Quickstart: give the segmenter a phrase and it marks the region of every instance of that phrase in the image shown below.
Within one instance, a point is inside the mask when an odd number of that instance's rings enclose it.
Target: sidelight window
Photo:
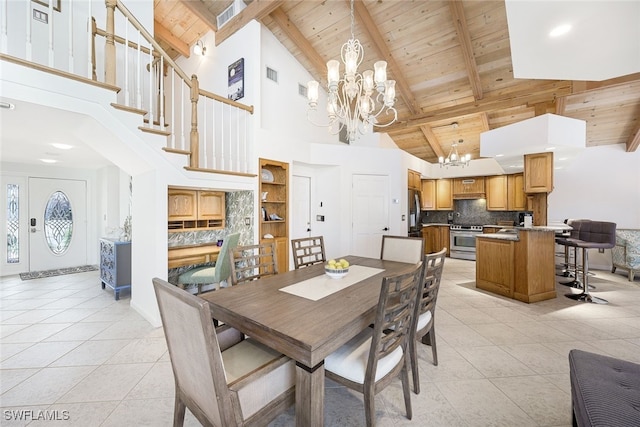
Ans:
[[[69,247],[72,239],[73,229],[73,218],[70,200],[62,191],[57,191],[52,194],[45,207],[44,220],[44,234],[48,245],[53,254],[58,255],[64,254]]]
[[[7,217],[7,263],[20,263],[20,237],[19,233],[20,229],[19,225],[19,185],[15,184],[7,184]]]

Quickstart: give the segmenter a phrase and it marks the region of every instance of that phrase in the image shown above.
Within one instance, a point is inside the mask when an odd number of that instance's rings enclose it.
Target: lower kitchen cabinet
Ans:
[[[100,276],[103,290],[107,285],[114,290],[115,300],[119,300],[119,294],[122,289],[131,289],[131,241],[119,241],[114,239],[102,238],[100,241]]]
[[[432,225],[430,226],[426,226],[422,228],[422,232],[424,243],[424,250],[426,254],[437,252],[446,247],[447,249],[447,256],[449,256],[450,236],[450,230],[448,225]]]

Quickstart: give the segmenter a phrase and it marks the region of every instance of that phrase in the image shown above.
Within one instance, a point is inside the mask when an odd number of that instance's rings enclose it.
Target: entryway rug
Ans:
[[[65,268],[31,272],[21,273],[19,275],[22,280],[28,280],[33,279],[50,277],[69,274],[98,270],[98,265],[84,265],[84,266]]]

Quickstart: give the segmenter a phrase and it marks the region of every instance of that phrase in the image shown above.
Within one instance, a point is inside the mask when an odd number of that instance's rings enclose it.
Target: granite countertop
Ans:
[[[422,223],[423,228],[424,227],[433,226],[444,226],[448,227],[452,224],[444,223]]]
[[[515,241],[519,241],[519,237],[518,233],[489,233],[487,234],[479,234],[475,237],[478,238],[484,238],[500,240]]]

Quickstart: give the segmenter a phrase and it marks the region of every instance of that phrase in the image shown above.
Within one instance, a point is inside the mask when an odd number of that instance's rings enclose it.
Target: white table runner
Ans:
[[[316,301],[379,273],[384,271],[384,269],[355,265],[349,266],[349,272],[345,277],[338,279],[333,279],[325,274],[311,278],[306,280],[280,289],[282,291],[311,300]]]

